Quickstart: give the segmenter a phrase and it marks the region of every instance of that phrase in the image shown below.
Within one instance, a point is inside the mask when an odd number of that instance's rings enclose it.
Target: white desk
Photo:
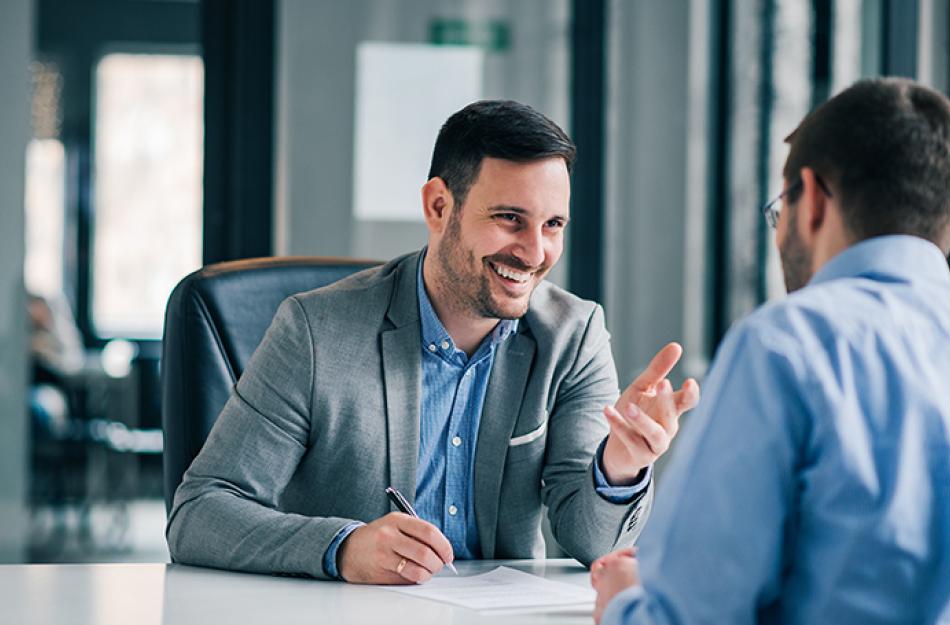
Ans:
[[[489,623],[495,625],[592,624],[592,617],[572,614],[491,615],[436,602],[419,599],[384,590],[341,583],[227,572],[172,564],[110,564],[66,565],[0,565],[0,622],[27,625],[205,625],[222,622],[231,625],[272,623],[317,625],[326,624],[414,625],[439,624],[463,625]],[[551,579],[582,585],[590,583],[587,571],[573,560],[541,560],[533,561],[503,561],[457,562],[460,574],[483,572],[502,564]]]

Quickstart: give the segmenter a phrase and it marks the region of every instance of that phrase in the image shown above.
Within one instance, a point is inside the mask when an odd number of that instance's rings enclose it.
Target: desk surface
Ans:
[[[171,564],[109,564],[65,565],[0,565],[0,621],[7,623],[99,625],[206,625],[210,623],[344,624],[423,625],[430,623],[514,625],[592,623],[591,616],[572,614],[491,615],[374,588],[334,582],[235,573]],[[502,564],[555,580],[587,586],[588,572],[573,560],[540,560],[532,561],[457,561],[460,574],[471,574],[487,571]]]

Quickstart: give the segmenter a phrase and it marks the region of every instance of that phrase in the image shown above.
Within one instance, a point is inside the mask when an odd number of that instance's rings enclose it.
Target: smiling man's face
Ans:
[[[443,302],[456,311],[480,318],[515,319],[525,315],[531,294],[562,254],[564,230],[569,218],[570,181],[566,164],[559,156],[535,161],[522,163],[493,158],[484,158],[477,179],[469,190],[462,207],[455,207],[435,250],[441,297],[453,300]]]

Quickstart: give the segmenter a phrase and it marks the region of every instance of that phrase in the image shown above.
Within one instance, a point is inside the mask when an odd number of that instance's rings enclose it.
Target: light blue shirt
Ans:
[[[439,319],[426,292],[422,272],[424,252],[417,271],[417,294],[420,312],[422,361],[422,388],[419,449],[414,507],[420,517],[438,527],[451,543],[456,559],[477,559],[481,553],[474,511],[473,475],[477,435],[486,392],[497,347],[518,330],[519,320],[501,320],[485,338],[471,357],[457,347]],[[598,450],[594,465],[595,485],[598,493],[607,500],[620,504],[629,503],[648,486],[652,477],[652,466],[646,469],[633,486],[610,486],[602,470],[602,444]],[[341,543],[362,523],[353,523],[343,528],[332,541],[324,556],[323,567],[329,577],[338,577],[337,554]]]
[[[518,320],[501,320],[485,338],[471,357],[457,347],[439,319],[425,290],[420,259],[417,284],[422,340],[422,387],[419,452],[416,477],[415,509],[421,518],[439,527],[451,544],[457,559],[478,559],[481,553],[475,520],[473,484],[475,447],[482,409],[497,346],[509,338],[518,329]]]
[[[936,623],[950,618],[950,270],[939,248],[914,236],[886,236],[860,242],[826,263],[806,288],[761,309],[737,325],[726,338],[707,377],[701,405],[687,420],[667,473],[661,477],[653,517],[640,538],[638,555],[642,585],[622,592],[607,606],[603,625],[695,623],[878,624]]]

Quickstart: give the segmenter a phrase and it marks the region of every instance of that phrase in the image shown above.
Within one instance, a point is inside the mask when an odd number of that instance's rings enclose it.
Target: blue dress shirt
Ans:
[[[728,333],[706,380],[703,401],[686,423],[667,473],[662,477],[653,517],[640,538],[638,555],[642,585],[623,591],[607,606],[602,624],[797,623],[936,623],[950,618],[950,274],[946,259],[936,246],[913,236],[886,236],[860,242],[826,263],[807,287],[754,313]]]
[[[501,320],[485,338],[470,358],[457,348],[435,312],[425,290],[420,262],[417,286],[421,321],[422,350],[422,386],[419,453],[416,478],[415,508],[420,517],[439,527],[451,544],[457,559],[472,559],[481,557],[475,521],[473,485],[475,446],[485,396],[497,346],[507,339],[517,330],[519,320]]]
[[[422,386],[419,453],[417,465],[414,508],[421,518],[438,527],[451,543],[456,559],[474,559],[482,557],[474,512],[473,476],[477,435],[486,392],[497,347],[518,330],[518,320],[501,320],[470,357],[457,347],[439,319],[426,292],[422,273],[424,253],[417,273],[417,294],[420,312],[422,361]],[[602,443],[597,452],[594,470],[597,492],[607,500],[620,504],[627,504],[649,485],[652,475],[652,466],[646,469],[635,484],[630,486],[611,486],[602,472]],[[341,530],[331,543],[324,556],[323,565],[328,576],[338,578],[337,555],[340,545],[362,523],[352,523]]]

